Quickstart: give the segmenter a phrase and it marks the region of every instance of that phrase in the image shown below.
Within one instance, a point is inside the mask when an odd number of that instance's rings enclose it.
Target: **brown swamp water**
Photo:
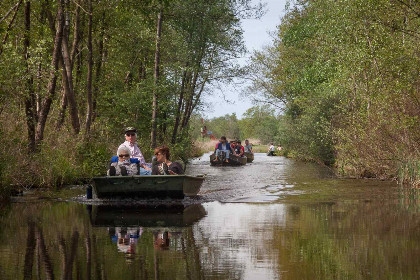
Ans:
[[[138,204],[131,201],[115,204],[102,205],[98,201],[89,206],[80,194],[84,191],[77,189],[61,193],[62,199],[56,199],[57,194],[43,193],[44,200],[37,195],[17,199],[0,213],[0,279],[420,279],[420,219],[419,194],[414,190],[401,189],[393,182],[370,180],[337,179],[329,169],[312,164],[299,162],[279,157],[267,157],[263,154],[257,154],[254,163],[241,167],[209,167],[207,155],[192,161],[188,168],[189,174],[206,173],[207,177],[199,198],[174,201],[142,201]]]

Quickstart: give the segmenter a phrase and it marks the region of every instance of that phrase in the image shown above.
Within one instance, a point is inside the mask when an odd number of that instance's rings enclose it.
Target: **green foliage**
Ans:
[[[82,174],[87,177],[91,177],[106,173],[107,166],[109,162],[112,155],[108,150],[107,145],[99,143],[83,142],[78,144],[76,148],[77,152],[76,160],[80,163],[81,173]]]
[[[22,1],[18,6],[14,0],[0,1],[0,50],[0,123],[5,129],[1,140],[0,159],[8,154],[8,147],[15,147],[22,160],[0,164],[1,185],[31,186],[54,186],[73,182],[77,178],[103,174],[110,156],[122,141],[123,127],[134,126],[138,129],[138,143],[146,159],[150,160],[152,156],[150,133],[152,123],[153,95],[157,95],[157,143],[171,146],[174,155],[185,162],[193,152],[190,131],[190,118],[203,107],[201,100],[207,93],[208,84],[227,81],[240,72],[240,68],[233,60],[245,53],[240,19],[244,17],[258,17],[261,7],[252,5],[250,0],[182,1],[155,0],[145,1],[92,1],[92,66],[89,57],[89,1],[65,1],[64,13],[68,29],[69,50],[72,82],[76,102],[71,102],[64,94],[63,64],[60,60],[58,70],[54,73],[53,58],[54,40],[58,24],[56,17],[61,6],[58,1]],[[28,147],[33,142],[28,132],[33,120],[36,128],[37,153],[28,155]],[[157,19],[161,11],[163,16],[159,52],[156,47]],[[43,135],[38,132],[42,130],[40,112],[49,107]],[[71,121],[78,118],[82,132],[77,133]],[[88,94],[88,73],[92,73],[92,95]],[[89,128],[86,124],[88,119],[89,106],[93,109],[92,123]],[[51,92],[51,106],[45,104]],[[63,43],[59,51],[65,55]],[[28,15],[24,12],[26,7],[31,10]],[[6,16],[11,7],[15,7],[10,14]],[[25,25],[25,19],[29,20],[29,26]],[[68,112],[77,112],[70,117]],[[53,84],[56,90],[50,92]]]
[[[241,130],[241,135],[242,139],[252,138],[259,139],[262,143],[267,144],[274,141],[277,137],[278,129],[278,117],[276,115],[274,110],[269,107],[270,106],[264,105],[266,106],[259,106],[253,107],[247,110],[242,118],[239,123]]]

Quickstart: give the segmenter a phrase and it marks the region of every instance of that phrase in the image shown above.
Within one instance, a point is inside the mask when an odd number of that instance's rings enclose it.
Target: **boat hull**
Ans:
[[[246,165],[247,161],[247,158],[245,157],[240,157],[230,154],[228,162],[220,161],[220,160],[215,162],[216,155],[215,154],[211,154],[213,155],[210,155],[210,164],[213,166],[221,165],[224,166],[235,166]]]
[[[95,177],[93,179],[93,187],[97,198],[128,197],[163,197],[182,198],[185,196],[193,196],[197,195],[205,178],[204,176],[172,175],[165,176],[163,175],[157,175],[141,176],[137,175],[135,176],[117,176]]]
[[[247,158],[247,162],[250,163],[254,160],[254,154],[252,153],[245,152],[244,154]]]

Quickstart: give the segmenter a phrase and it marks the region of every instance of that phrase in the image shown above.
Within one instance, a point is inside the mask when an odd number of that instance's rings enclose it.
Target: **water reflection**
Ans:
[[[257,155],[252,165],[232,169],[212,168],[202,165],[191,166],[190,170],[207,168],[209,175],[202,197],[211,201],[200,205],[191,200],[185,205],[155,206],[88,206],[74,203],[32,200],[14,204],[0,214],[0,279],[210,279],[420,279],[420,195],[418,191],[397,188],[394,183],[371,180],[343,180],[334,178],[324,169],[318,170],[316,165],[295,163],[286,159],[270,157],[268,164]],[[254,203],[272,197],[279,198],[269,203]],[[228,198],[229,203],[214,202],[217,197]],[[241,180],[226,180],[224,176],[233,174]]]

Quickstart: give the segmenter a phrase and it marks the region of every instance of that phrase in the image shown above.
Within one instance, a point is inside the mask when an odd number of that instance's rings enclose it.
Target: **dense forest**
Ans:
[[[403,182],[419,185],[420,174],[420,2],[411,0],[345,1],[293,0],[288,3],[271,45],[254,53],[245,70],[235,62],[246,52],[242,36],[241,19],[261,16],[263,7],[248,0],[100,0],[39,0],[5,0],[0,3],[0,184],[3,191],[9,186],[56,186],[70,183],[79,177],[89,177],[103,172],[109,158],[123,139],[123,127],[134,126],[139,130],[138,140],[144,154],[149,157],[154,146],[168,144],[177,158],[187,160],[193,152],[192,140],[199,137],[204,96],[211,93],[212,84],[228,82],[237,76],[253,82],[244,94],[258,104],[247,111],[241,119],[232,114],[205,121],[216,136],[226,135],[230,138],[258,138],[264,143],[272,141],[279,143],[297,158],[314,161],[337,167],[342,174],[365,177],[398,178]]]
[[[211,84],[229,80],[242,70],[234,61],[245,53],[240,22],[241,18],[258,17],[261,12],[261,5],[251,5],[250,0],[118,0],[42,0],[38,1],[22,0],[5,0],[0,2],[0,180],[2,189],[9,185],[21,186],[55,186],[69,183],[77,177],[86,177],[102,173],[109,158],[123,140],[124,127],[133,126],[137,128],[139,145],[148,159],[153,148],[162,144],[170,145],[175,156],[186,160],[191,154],[190,120],[192,115],[202,107],[202,96],[208,94]]]
[[[393,178],[398,177],[402,181],[420,185],[420,2],[408,0],[377,0],[333,1],[299,0],[291,2],[278,28],[272,45],[254,54],[249,66],[250,78],[254,82],[248,93],[258,102],[267,103],[283,110],[283,115],[278,124],[277,140],[300,158],[316,161],[335,166],[344,174],[356,176]]]

